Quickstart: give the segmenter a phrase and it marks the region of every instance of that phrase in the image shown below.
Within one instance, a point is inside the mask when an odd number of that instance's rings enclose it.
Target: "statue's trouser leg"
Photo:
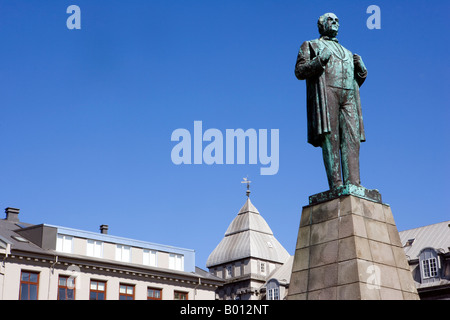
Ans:
[[[330,189],[334,189],[342,185],[341,169],[339,149],[340,148],[339,125],[339,103],[340,99],[339,94],[340,89],[329,87],[327,89],[327,103],[330,120],[330,128],[331,132],[323,135],[322,146],[323,159],[327,175],[328,182]]]
[[[346,90],[342,89],[341,100],[339,115],[340,144],[341,152],[342,171],[343,179],[345,185],[351,184],[359,186],[360,182],[359,155],[360,148],[359,121],[353,90]]]

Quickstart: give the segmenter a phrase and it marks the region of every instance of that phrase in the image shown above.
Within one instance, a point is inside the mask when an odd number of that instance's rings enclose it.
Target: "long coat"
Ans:
[[[329,107],[327,103],[327,96],[326,91],[327,85],[325,77],[325,68],[317,56],[324,46],[321,42],[326,40],[315,39],[317,40],[307,41],[303,43],[299,51],[295,68],[295,75],[300,80],[306,80],[307,92],[307,112],[308,134],[308,142],[316,147],[321,146],[322,140],[322,135],[326,134],[331,132],[330,127]],[[365,137],[359,91],[359,87],[363,84],[367,75],[367,71],[362,62],[354,67],[354,86],[355,100],[358,113],[360,133],[360,141],[365,142]],[[353,55],[346,49],[349,53],[351,57]]]

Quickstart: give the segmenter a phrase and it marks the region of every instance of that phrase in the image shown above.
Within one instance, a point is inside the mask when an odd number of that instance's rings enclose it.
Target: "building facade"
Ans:
[[[411,270],[420,299],[425,300],[450,300],[450,221],[446,221],[440,223],[429,225],[400,232],[400,236]]]
[[[223,285],[217,289],[217,298],[221,300],[261,300],[265,299],[280,300],[285,298],[289,282],[293,259],[275,237],[270,227],[254,206],[248,197],[247,200],[227,229],[224,237],[207,259],[207,267],[211,274],[226,281]]]
[[[6,218],[0,220],[0,300],[195,300],[282,300],[286,298],[290,280],[293,258],[278,241],[267,223],[248,197],[245,203],[227,229],[223,238],[207,259],[208,272],[195,266],[195,250],[182,248],[115,236],[108,234],[108,226],[102,225],[99,233],[46,224],[33,225],[19,220],[19,209],[6,208]],[[450,300],[450,221],[439,223],[399,232],[420,299]]]
[[[19,221],[19,209],[6,208],[6,219],[0,220],[0,299],[8,300],[141,300],[214,300],[216,288],[222,285],[222,280],[195,266],[195,250],[169,246],[109,235],[106,225],[102,225],[100,233],[92,232],[45,224],[32,225]]]
[[[211,274],[225,281],[223,285],[217,288],[217,298],[223,300],[265,300],[280,300],[285,299],[288,292],[292,268],[293,259],[276,239],[267,223],[248,198],[246,202],[227,229],[224,237],[210,255],[207,261],[207,267]],[[399,232],[401,242],[411,270],[420,299],[425,300],[450,300],[450,220],[439,223]]]

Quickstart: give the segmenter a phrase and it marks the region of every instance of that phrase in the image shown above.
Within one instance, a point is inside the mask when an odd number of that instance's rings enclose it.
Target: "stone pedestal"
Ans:
[[[352,195],[345,194],[333,199],[305,206],[302,211],[293,266],[288,295],[289,300],[305,299],[310,300],[322,299],[335,300],[360,300],[373,299],[378,300],[409,299],[419,299],[410,270],[389,205]]]

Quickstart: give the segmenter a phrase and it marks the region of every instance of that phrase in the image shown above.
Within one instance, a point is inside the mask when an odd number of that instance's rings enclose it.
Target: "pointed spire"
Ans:
[[[251,181],[248,180],[248,176],[246,177],[244,177],[242,182],[241,180],[241,183],[246,183],[247,185],[247,189],[246,194],[248,198],[250,194],[250,189],[249,189]]]
[[[238,215],[241,214],[250,212],[254,213],[259,214],[259,212],[255,206],[252,203],[248,197],[245,203],[242,207],[238,213]]]
[[[271,229],[263,217],[252,203],[249,197],[250,192],[249,187],[250,182],[247,177],[241,182],[247,184],[247,198],[243,206],[228,227],[223,238],[207,259],[206,266],[209,268],[248,259],[263,260],[283,264],[291,256],[275,237]]]

